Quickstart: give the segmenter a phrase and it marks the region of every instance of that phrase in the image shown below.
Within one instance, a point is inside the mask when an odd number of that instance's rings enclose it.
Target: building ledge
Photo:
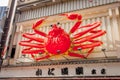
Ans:
[[[29,2],[25,2],[19,3],[18,1],[18,4],[17,9],[22,11],[36,8],[49,5],[59,3],[67,0],[57,0],[54,2],[51,0],[36,0],[32,1],[32,0]]]
[[[57,65],[63,65],[76,64],[91,64],[95,63],[93,64],[100,63],[116,63],[120,62],[120,58],[103,58],[97,59],[99,58],[95,59],[75,59],[69,60],[71,59],[67,60],[59,60],[53,61],[55,60],[51,61],[44,61],[29,63],[24,63],[22,62],[18,64],[12,65],[4,65],[1,67],[6,68],[20,67],[26,67],[39,66],[44,66]]]

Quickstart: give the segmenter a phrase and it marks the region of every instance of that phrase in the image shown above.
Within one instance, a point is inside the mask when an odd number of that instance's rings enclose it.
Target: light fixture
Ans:
[[[104,53],[105,57],[106,59],[107,57],[107,56],[105,52],[107,50],[104,48],[100,50]]]
[[[78,49],[81,53],[82,48],[78,48]]]

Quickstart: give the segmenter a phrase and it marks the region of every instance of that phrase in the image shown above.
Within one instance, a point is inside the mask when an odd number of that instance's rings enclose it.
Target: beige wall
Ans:
[[[40,77],[38,78],[45,77],[54,77],[52,78],[57,77],[61,78],[60,77],[66,78],[64,77],[66,77],[70,78],[68,77],[72,78],[70,77],[75,77],[84,76],[82,77],[87,76],[120,76],[120,68],[119,70],[120,63],[104,63],[100,64],[102,63],[97,63],[97,65],[92,63],[93,64],[81,64],[67,65],[68,64],[64,65],[58,65],[44,66],[40,66],[24,67],[16,67],[6,68],[2,68],[1,72],[0,73],[0,78],[4,78],[6,77],[8,78],[13,77],[11,78],[16,77],[27,77],[25,78],[30,77]],[[83,67],[83,73],[85,74],[81,75],[76,75],[75,67],[76,68],[78,67]],[[68,69],[68,75],[61,75],[61,69],[67,67]],[[50,68],[54,68],[56,69],[52,72],[56,75],[48,75],[48,69]],[[35,75],[37,70],[40,69],[42,70],[42,74],[41,76],[37,76]],[[106,74],[101,74],[101,69],[104,69],[102,68],[106,69]],[[91,74],[91,70],[94,69],[96,70],[96,74],[92,75],[94,74]]]

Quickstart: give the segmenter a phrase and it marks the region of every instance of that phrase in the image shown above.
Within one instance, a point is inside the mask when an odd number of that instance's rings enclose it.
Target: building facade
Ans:
[[[1,5],[0,10],[0,19],[1,19],[5,16],[6,6],[4,6],[2,7]]]
[[[1,6],[0,9],[0,38],[1,40],[1,34],[2,34],[5,21],[5,20],[6,16],[5,18],[6,14],[5,12],[7,8],[6,6]],[[2,41],[0,41],[0,42],[1,42]]]
[[[51,79],[62,79],[66,78],[70,79],[85,78],[109,78],[107,79],[114,78],[120,78],[120,72],[119,68],[120,64],[120,34],[120,1],[118,0],[19,0],[16,8],[15,19],[13,30],[14,30],[11,36],[11,39],[9,48],[8,52],[9,58],[4,59],[3,66],[0,73],[0,78],[19,79],[17,78],[28,79],[44,79],[42,78]],[[81,14],[83,18],[81,26],[82,25],[88,24],[92,23],[96,21],[100,21],[103,23],[102,24],[99,29],[105,30],[107,33],[103,36],[97,39],[104,41],[102,42],[105,43],[101,46],[96,48],[95,49],[90,55],[87,59],[83,59],[67,56],[69,55],[64,55],[54,56],[48,59],[36,62],[32,57],[32,56],[28,54],[24,55],[23,56],[21,52],[25,47],[20,46],[19,43],[22,40],[27,40],[21,35],[24,33],[33,33],[32,26],[38,20],[46,17],[50,17],[49,18],[46,22],[39,30],[44,32],[48,34],[50,27],[48,27],[52,24],[59,22],[62,28],[68,33],[73,26],[74,22],[66,19],[60,18],[57,16],[64,13],[74,13]],[[8,57],[6,54],[3,55]],[[38,37],[40,36],[35,35]],[[84,53],[86,53],[85,50]]]

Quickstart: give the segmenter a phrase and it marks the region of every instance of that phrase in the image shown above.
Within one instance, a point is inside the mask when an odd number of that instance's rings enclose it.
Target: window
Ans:
[[[11,54],[10,58],[14,58],[16,48],[12,48]]]

